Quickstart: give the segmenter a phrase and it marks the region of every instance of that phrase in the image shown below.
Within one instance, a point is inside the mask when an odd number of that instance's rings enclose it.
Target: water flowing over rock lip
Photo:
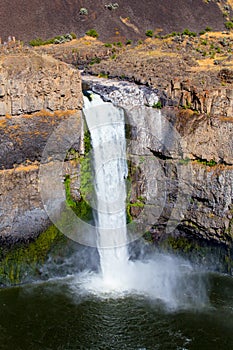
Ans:
[[[112,103],[122,107],[129,106],[144,106],[144,105],[152,107],[154,105],[159,101],[159,90],[149,87],[142,85],[141,86],[131,82],[125,81],[121,81],[112,79],[98,78],[91,76],[86,75],[82,77],[82,84],[83,90],[91,90],[95,93],[100,95],[104,101]]]

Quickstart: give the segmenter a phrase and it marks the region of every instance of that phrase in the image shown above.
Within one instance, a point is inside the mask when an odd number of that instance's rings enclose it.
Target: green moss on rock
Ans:
[[[1,252],[0,271],[0,285],[13,285],[21,283],[31,279],[36,276],[40,276],[40,268],[45,262],[48,257],[51,250],[57,243],[65,240],[64,236],[60,232],[53,224],[47,230],[39,235],[37,239],[28,244],[24,243],[19,243],[10,248],[2,248]]]
[[[71,192],[72,180],[69,174],[65,175],[64,181],[66,197],[66,204],[71,208],[80,219],[89,222],[93,220],[92,208],[90,204],[89,204],[92,198],[94,189],[93,186],[93,176],[91,162],[91,154],[90,152],[92,147],[90,134],[87,129],[84,134],[84,146],[85,152],[84,156],[77,155],[77,152],[71,150],[69,154],[70,158],[76,162],[78,167],[80,164],[80,194],[81,198],[78,200],[74,199]]]

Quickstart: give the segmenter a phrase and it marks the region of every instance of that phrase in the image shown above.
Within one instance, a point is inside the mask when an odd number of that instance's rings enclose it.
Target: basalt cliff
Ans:
[[[1,58],[0,110],[1,156],[1,240],[16,242],[22,238],[26,240],[36,236],[48,226],[50,222],[41,198],[39,172],[42,163],[52,167],[54,161],[64,162],[60,177],[68,202],[80,201],[80,176],[73,173],[79,169],[77,159],[83,151],[83,144],[87,145],[84,135],[80,111],[82,105],[81,78],[76,66],[84,67],[83,90],[91,89],[105,99],[125,109],[126,117],[126,133],[128,144],[129,181],[131,185],[127,200],[127,213],[129,222],[138,222],[154,241],[170,235],[185,235],[231,246],[233,234],[233,159],[232,155],[233,141],[232,57],[231,52],[233,38],[231,33],[208,33],[197,38],[178,34],[164,38],[150,39],[136,45],[105,45],[95,39],[86,37],[66,44],[40,47],[33,51],[28,48],[9,49]],[[75,124],[76,139],[69,143],[66,126],[62,127],[64,120]],[[61,147],[61,138],[54,131],[61,128],[63,146],[67,147],[66,154]],[[45,149],[51,137],[55,145],[50,153]],[[56,187],[45,190],[56,192]],[[208,49],[212,54],[204,54]]]
[[[56,128],[60,126],[60,139],[54,139],[54,148],[57,148],[59,154],[59,144],[67,129],[62,130],[62,123],[71,119],[80,131],[75,142],[80,146],[81,130],[81,122],[80,111],[82,105],[81,81],[79,72],[75,69],[46,55],[40,55],[30,50],[15,49],[0,57],[0,135],[1,139],[0,160],[0,218],[1,243],[10,244],[20,241],[31,241],[47,228],[50,223],[39,190],[39,171],[44,149],[46,144]],[[44,162],[49,168],[54,161],[53,154],[45,156]]]

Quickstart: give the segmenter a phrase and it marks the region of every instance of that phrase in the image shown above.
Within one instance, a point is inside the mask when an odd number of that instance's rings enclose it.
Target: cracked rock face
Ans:
[[[138,220],[144,220],[145,228],[156,234],[186,234],[203,239],[231,245],[233,237],[233,168],[232,145],[232,124],[215,120],[205,130],[202,123],[190,134],[181,136],[165,117],[160,113],[144,107],[138,112],[128,111],[128,123],[133,126],[129,135],[128,146],[129,159],[134,163],[134,168],[140,169],[135,178],[135,171],[131,169],[130,172],[134,183],[130,200],[136,204],[139,198],[143,198],[144,206],[144,217],[141,212]],[[154,221],[151,217],[154,213]],[[130,212],[134,216],[135,212]]]
[[[188,119],[173,110],[164,108],[162,112],[145,106],[144,101],[139,99],[137,105],[129,102],[136,100],[138,95],[132,91],[128,99],[119,99],[118,95],[124,96],[121,86],[115,87],[104,86],[98,79],[98,84],[94,81],[92,87],[93,91],[97,91],[105,99],[123,107],[126,112],[126,121],[127,149],[129,164],[129,175],[131,184],[131,191],[129,200],[131,204],[130,213],[136,223],[143,223],[139,228],[143,231],[151,231],[156,238],[167,234],[178,235],[186,234],[210,241],[232,245],[233,233],[233,126],[232,120],[221,117],[206,117],[202,115],[189,115]]]
[[[8,54],[0,58],[0,136],[1,140],[0,159],[0,241],[13,244],[21,240],[29,240],[37,236],[51,224],[43,204],[39,187],[40,186],[39,171],[45,148],[49,140],[53,146],[46,154],[43,161],[49,169],[54,160],[59,160],[61,164],[61,181],[68,165],[63,163],[65,156],[62,146],[68,146],[73,135],[67,134],[67,125],[76,130],[74,147],[79,151],[81,146],[81,130],[82,126],[80,109],[82,105],[81,78],[78,71],[61,62],[46,56],[39,55],[31,51],[25,51],[13,54]],[[53,136],[56,130],[56,137]]]
[[[44,109],[49,111],[75,109],[81,108],[82,104],[80,77],[76,69],[68,67],[67,65],[56,60],[48,56],[39,55],[33,52],[27,54],[21,53],[3,56],[0,60],[0,117],[8,114],[13,115],[30,114]]]

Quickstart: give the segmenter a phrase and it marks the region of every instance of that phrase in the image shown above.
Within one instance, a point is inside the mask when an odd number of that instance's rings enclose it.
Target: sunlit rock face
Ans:
[[[125,108],[126,124],[127,151],[129,164],[129,176],[132,187],[130,198],[131,206],[129,210],[132,218],[143,223],[145,231],[150,230],[156,238],[169,234],[185,234],[220,243],[231,244],[233,235],[232,215],[233,205],[233,135],[232,119],[228,117],[196,115],[190,116],[181,115],[173,109],[166,108],[161,111],[157,109],[145,106],[145,99],[137,98],[141,95],[140,87],[132,86],[128,96],[124,99],[125,91],[130,83],[105,84],[99,80],[97,84],[95,78],[90,86],[107,100]],[[154,89],[147,93],[155,103],[159,100]]]
[[[67,133],[65,124],[73,122],[73,128],[77,130],[76,142],[74,146],[79,151],[81,146],[81,119],[80,110],[82,105],[81,81],[79,72],[65,64],[47,56],[38,55],[30,50],[24,50],[11,54],[2,55],[0,63],[0,131],[1,144],[0,155],[0,225],[1,237],[12,242],[36,236],[48,226],[49,221],[42,202],[39,189],[39,169],[44,150],[49,139],[57,128],[60,128],[60,137],[54,138],[53,149],[47,157],[48,168],[51,162],[57,159],[62,162],[59,156],[62,140],[69,144],[69,138],[65,141],[63,136]]]

